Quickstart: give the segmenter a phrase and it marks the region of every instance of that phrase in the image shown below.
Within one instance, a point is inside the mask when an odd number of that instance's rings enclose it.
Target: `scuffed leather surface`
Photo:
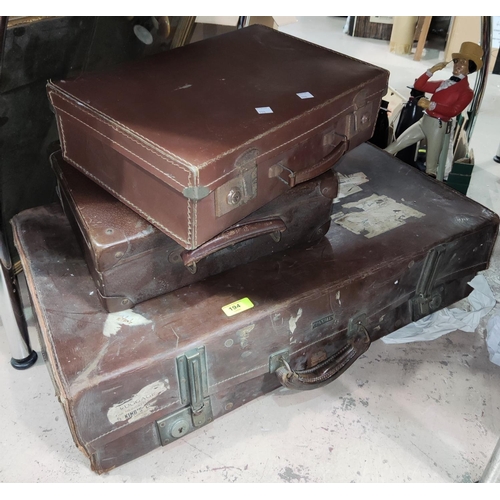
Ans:
[[[278,378],[269,372],[269,355],[288,348],[293,370],[308,370],[346,345],[346,332],[350,318],[365,313],[364,323],[372,342],[412,321],[409,300],[413,297],[428,251],[446,242],[446,249],[435,276],[437,285],[444,285],[443,308],[471,293],[467,282],[479,271],[487,267],[500,222],[496,214],[373,146],[364,145],[350,152],[338,165],[339,174],[347,176],[361,172],[370,180],[358,191],[334,205],[334,214],[357,209],[349,206],[375,194],[390,197],[425,214],[423,218],[407,218],[405,223],[370,239],[333,223],[325,239],[307,249],[293,249],[266,257],[135,306],[121,322],[103,309],[96,295],[95,286],[74,235],[58,205],[25,211],[14,218],[14,229],[47,356],[47,361],[76,442],[92,457],[93,467],[101,473],[160,446],[154,422],[181,408],[175,364],[176,357],[195,347],[205,345],[208,373],[208,390],[215,418],[279,386]],[[228,318],[221,307],[248,296],[255,307]]]
[[[387,90],[388,72],[372,65],[262,26],[251,26],[101,72],[69,80],[49,82],[47,92],[57,115],[64,158],[189,251],[196,248],[289,189],[288,183],[269,175],[268,170],[279,163],[293,172],[315,172],[314,165],[321,162],[343,141],[351,149],[369,139],[373,132],[381,98]],[[257,169],[256,192],[248,201],[221,215],[216,211],[215,194],[217,189],[243,176],[242,171],[249,166],[237,162],[251,150],[256,152],[252,160]],[[192,199],[187,194],[201,189],[206,195],[201,199]],[[255,108],[270,107],[274,112],[260,115]],[[301,99],[296,95],[301,92],[310,92],[314,98]],[[307,176],[300,173],[301,180],[308,180]]]
[[[237,228],[249,223],[277,219],[287,229],[282,232],[280,241],[276,242],[267,234],[247,239],[239,243],[231,240],[231,230],[227,231],[225,247],[208,255],[198,263],[196,274],[191,274],[182,261],[183,247],[150,224],[62,159],[61,152],[56,152],[50,159],[59,180],[61,196],[67,213],[79,238],[92,274],[103,297],[129,298],[129,302],[124,304],[119,300],[103,300],[110,311],[129,308],[138,303],[264,256],[287,249],[298,244],[309,245],[320,239],[326,232],[330,224],[330,214],[332,201],[337,194],[338,182],[333,171],[328,172],[285,193],[238,223]],[[212,247],[210,240],[207,244],[208,249]],[[204,251],[202,246],[198,250]]]

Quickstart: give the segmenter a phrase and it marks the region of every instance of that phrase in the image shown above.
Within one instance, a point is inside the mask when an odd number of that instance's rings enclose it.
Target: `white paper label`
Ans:
[[[260,108],[255,108],[258,113],[261,114],[268,114],[273,113],[273,110],[269,107],[258,107]]]
[[[309,92],[301,92],[296,94],[299,98],[303,99],[307,99],[315,97]]]
[[[141,389],[138,393],[134,395],[129,399],[116,404],[109,408],[107,415],[109,421],[113,424],[120,422],[126,421],[130,423],[139,419],[147,416],[155,412],[157,408],[155,404],[156,398],[170,388],[168,380],[165,379],[154,382]]]
[[[348,213],[340,212],[332,216],[332,220],[337,224],[356,234],[362,234],[367,238],[371,238],[379,235],[405,224],[405,220],[412,217],[417,218],[425,217],[425,214],[400,203],[386,196],[374,195],[357,202],[349,203],[342,205],[343,208],[350,209],[357,209],[357,211]]]
[[[349,175],[344,175],[338,172],[339,187],[338,194],[332,203],[338,203],[341,199],[351,195],[358,192],[362,191],[360,185],[369,181],[365,174],[360,172]]]

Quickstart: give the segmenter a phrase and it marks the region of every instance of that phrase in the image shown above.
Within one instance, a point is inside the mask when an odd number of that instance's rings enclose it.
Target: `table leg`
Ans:
[[[17,369],[26,369],[32,366],[37,360],[37,353],[31,348],[27,326],[23,313],[16,279],[12,272],[11,260],[1,232],[0,233],[0,315],[5,330],[11,353],[11,365]]]

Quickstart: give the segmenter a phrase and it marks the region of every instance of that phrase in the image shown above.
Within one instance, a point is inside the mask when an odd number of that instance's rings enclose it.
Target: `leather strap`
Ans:
[[[333,150],[320,161],[309,168],[294,172],[287,169],[290,172],[288,180],[289,187],[293,187],[298,184],[305,182],[314,178],[329,170],[344,154],[346,152],[348,144],[347,138],[344,137],[341,143],[335,146]]]
[[[191,250],[186,250],[181,253],[181,257],[185,266],[193,273],[196,272],[196,263],[208,256],[222,249],[240,242],[266,234],[276,235],[279,239],[281,234],[286,230],[286,225],[281,218],[277,218],[257,220],[233,227],[227,230],[195,249]]]
[[[351,339],[349,339],[345,346],[324,361],[307,370],[293,371],[285,360],[281,359],[282,366],[276,370],[276,374],[281,384],[285,387],[297,390],[311,390],[325,385],[331,382],[337,378],[343,373],[369,348],[371,341],[368,333],[362,325],[358,325],[356,332]]]

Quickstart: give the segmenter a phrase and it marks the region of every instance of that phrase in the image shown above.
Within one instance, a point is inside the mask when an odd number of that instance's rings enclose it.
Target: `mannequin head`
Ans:
[[[477,44],[473,42],[463,42],[460,47],[460,51],[456,53],[452,53],[453,63],[454,61],[453,75],[458,76],[459,74],[466,75],[481,69],[483,65],[482,57],[483,55],[483,49]]]
[[[470,63],[472,62],[467,59],[463,58],[455,58],[454,57],[453,62],[454,63],[452,72],[454,76],[457,76],[462,75],[466,76],[471,72],[475,71],[476,70],[470,71]]]

